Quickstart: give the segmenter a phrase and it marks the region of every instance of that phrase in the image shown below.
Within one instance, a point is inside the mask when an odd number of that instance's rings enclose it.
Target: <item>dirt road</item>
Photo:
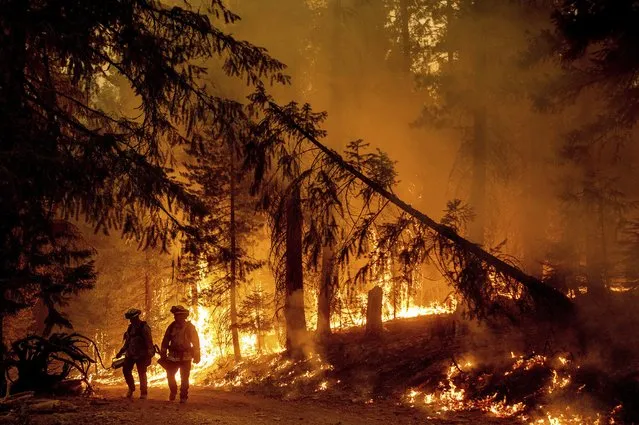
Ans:
[[[389,401],[383,401],[363,404],[337,400],[308,400],[284,401],[255,395],[217,391],[209,388],[193,388],[189,402],[183,405],[166,401],[167,391],[161,388],[151,389],[148,400],[128,400],[123,398],[124,388],[99,388],[100,399],[72,399],[68,400],[79,408],[75,411],[40,414],[32,414],[25,421],[34,425],[73,425],[86,424],[107,425],[126,424],[191,425],[209,424],[222,425],[263,425],[267,424],[296,425],[301,424],[336,425],[462,424],[471,422],[475,425],[504,423],[473,414],[445,418],[427,411],[397,405]],[[21,422],[14,417],[12,423],[25,423],[23,417]]]

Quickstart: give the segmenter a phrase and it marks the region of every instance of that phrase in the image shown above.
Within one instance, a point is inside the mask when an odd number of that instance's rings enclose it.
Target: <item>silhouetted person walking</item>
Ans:
[[[125,318],[130,320],[130,324],[124,335],[124,345],[115,357],[125,356],[123,366],[123,374],[128,387],[126,398],[132,398],[135,388],[135,383],[132,372],[134,364],[137,368],[140,384],[140,399],[147,399],[147,381],[146,370],[155,354],[155,350],[152,339],[151,329],[145,321],[140,320],[141,311],[132,307],[125,314]]]
[[[180,395],[180,403],[185,403],[188,397],[189,381],[191,366],[191,361],[197,364],[200,360],[200,350],[199,337],[195,326],[190,322],[186,321],[190,311],[180,305],[172,307],[170,311],[174,314],[174,321],[168,326],[161,344],[161,361],[167,372],[167,376],[170,392],[169,401],[175,400],[177,393],[176,373],[179,369],[181,378]]]

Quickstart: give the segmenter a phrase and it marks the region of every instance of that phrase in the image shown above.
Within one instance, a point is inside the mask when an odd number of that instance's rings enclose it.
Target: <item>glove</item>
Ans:
[[[122,357],[122,356],[124,353],[123,349],[122,351],[121,349],[115,356],[115,358],[119,358]]]

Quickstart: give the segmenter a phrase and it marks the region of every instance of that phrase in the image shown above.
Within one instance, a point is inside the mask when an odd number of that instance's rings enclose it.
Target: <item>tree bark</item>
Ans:
[[[383,330],[382,313],[383,290],[380,286],[376,286],[368,292],[366,319],[366,335],[371,336],[380,336]]]
[[[293,188],[286,202],[286,280],[285,284],[286,288],[284,312],[286,323],[286,348],[288,355],[294,358],[300,358],[304,356],[303,348],[306,341],[306,325],[304,304],[302,249],[302,215],[299,188]]]
[[[234,356],[236,361],[241,360],[241,349],[239,339],[237,309],[237,257],[236,234],[235,207],[235,174],[234,149],[231,143],[230,150],[230,239],[231,256],[230,269],[230,313],[231,327]]]
[[[474,132],[472,153],[473,161],[473,168],[470,198],[470,205],[473,209],[475,216],[470,226],[470,238],[476,243],[480,245],[484,244],[485,235],[486,209],[487,163],[486,150],[487,152],[487,139],[486,128],[487,124],[486,109],[483,104],[483,100],[478,100],[481,104],[476,106],[476,109],[473,114],[474,124]]]
[[[318,306],[317,333],[320,338],[326,337],[331,334],[331,328],[330,323],[331,311],[330,311],[332,296],[332,281],[334,273],[334,253],[332,247],[325,246],[323,250],[322,263],[320,277],[320,285],[318,299]]]
[[[400,15],[401,29],[402,51],[402,70],[407,76],[410,72],[412,61],[410,45],[410,30],[409,25],[410,17],[408,8],[408,4],[409,0],[400,0]]]
[[[6,378],[6,373],[7,369],[5,360],[7,352],[6,347],[4,343],[4,314],[0,313],[0,395],[5,396],[8,394],[9,390],[7,386],[8,382]]]
[[[153,295],[153,289],[151,285],[149,274],[149,267],[150,267],[148,251],[145,251],[145,262],[144,279],[145,301],[145,316],[146,320],[150,320],[151,316],[152,305]]]
[[[287,124],[319,149],[340,167],[350,173],[398,208],[410,215],[442,237],[447,239],[465,251],[472,254],[488,265],[494,268],[496,272],[501,273],[521,283],[526,289],[538,307],[544,306],[549,314],[561,314],[573,311],[574,304],[563,293],[533,277],[528,275],[518,268],[496,257],[483,249],[478,245],[458,235],[452,228],[438,223],[425,214],[419,211],[396,196],[365,175],[355,167],[344,160],[341,155],[322,144],[310,133],[288,117],[276,103],[270,101],[270,106]]]

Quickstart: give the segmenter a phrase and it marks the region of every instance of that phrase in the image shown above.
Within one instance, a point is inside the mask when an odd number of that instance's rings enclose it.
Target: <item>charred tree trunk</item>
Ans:
[[[241,349],[239,339],[237,310],[237,296],[236,292],[237,284],[237,246],[236,235],[237,231],[235,217],[235,177],[235,164],[234,160],[235,152],[231,144],[230,161],[230,245],[231,251],[230,274],[230,313],[231,327],[234,356],[236,361],[241,360]]]
[[[284,312],[286,324],[286,349],[289,356],[295,358],[300,358],[304,356],[303,347],[306,341],[306,325],[304,307],[303,272],[302,255],[302,215],[299,188],[295,187],[291,192],[286,202],[286,285]]]
[[[383,330],[382,313],[383,290],[380,286],[376,286],[368,292],[366,319],[366,335],[374,337],[381,335]]]
[[[320,277],[320,285],[318,299],[318,306],[317,333],[320,338],[323,338],[331,334],[330,317],[331,319],[331,304],[333,287],[332,287],[334,271],[334,253],[332,247],[326,246],[323,250],[322,263]]]

